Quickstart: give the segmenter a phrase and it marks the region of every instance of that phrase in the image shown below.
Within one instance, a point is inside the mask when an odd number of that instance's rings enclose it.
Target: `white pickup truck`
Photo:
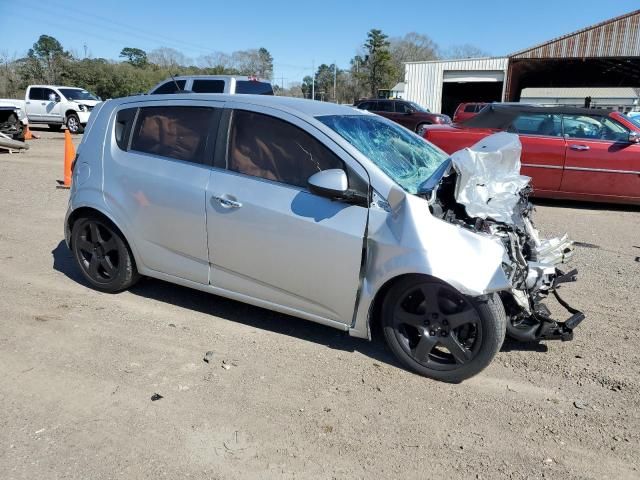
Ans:
[[[47,124],[51,130],[59,130],[64,124],[72,134],[82,133],[87,122],[91,111],[101,99],[84,89],[73,87],[46,85],[31,85],[26,89],[24,110],[30,124]]]

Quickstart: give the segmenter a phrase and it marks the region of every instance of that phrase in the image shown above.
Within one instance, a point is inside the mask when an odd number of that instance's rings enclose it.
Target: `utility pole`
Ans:
[[[337,73],[337,68],[335,60],[334,61],[334,77],[333,92],[334,102],[337,103],[336,89]]]
[[[84,58],[88,57],[87,56],[87,52],[88,48],[86,43],[83,44],[84,52]]]
[[[315,100],[315,62],[313,59],[312,64],[312,100]]]

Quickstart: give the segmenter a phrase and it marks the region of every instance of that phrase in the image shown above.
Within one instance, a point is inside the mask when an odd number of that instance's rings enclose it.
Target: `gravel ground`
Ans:
[[[459,385],[441,384],[400,369],[379,338],[370,343],[322,326],[154,280],[145,280],[129,292],[116,295],[101,294],[86,287],[64,244],[62,223],[69,192],[54,188],[62,173],[63,135],[44,131],[25,154],[0,154],[0,474],[3,479],[272,478],[566,478],[640,478],[640,262],[640,209],[629,207],[544,202],[537,207],[537,225],[548,235],[568,231],[573,239],[586,245],[578,248],[572,264],[580,269],[580,282],[563,288],[565,299],[588,314],[573,342],[551,342],[533,347],[509,342],[482,374]],[[206,351],[213,351],[209,364],[202,360]],[[155,392],[164,398],[150,401]]]

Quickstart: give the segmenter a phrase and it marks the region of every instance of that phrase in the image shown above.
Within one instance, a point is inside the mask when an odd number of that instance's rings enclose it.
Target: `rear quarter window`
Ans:
[[[138,108],[129,108],[118,111],[116,118],[114,129],[114,132],[116,143],[120,149],[126,151],[128,147],[130,135]]]

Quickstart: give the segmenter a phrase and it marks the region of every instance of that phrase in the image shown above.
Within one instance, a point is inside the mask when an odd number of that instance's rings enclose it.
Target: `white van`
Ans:
[[[195,76],[179,76],[170,78],[163,81],[150,90],[149,94],[197,93],[251,94],[264,95],[274,95],[271,83],[267,80],[257,78],[259,77],[227,75],[197,75]]]

